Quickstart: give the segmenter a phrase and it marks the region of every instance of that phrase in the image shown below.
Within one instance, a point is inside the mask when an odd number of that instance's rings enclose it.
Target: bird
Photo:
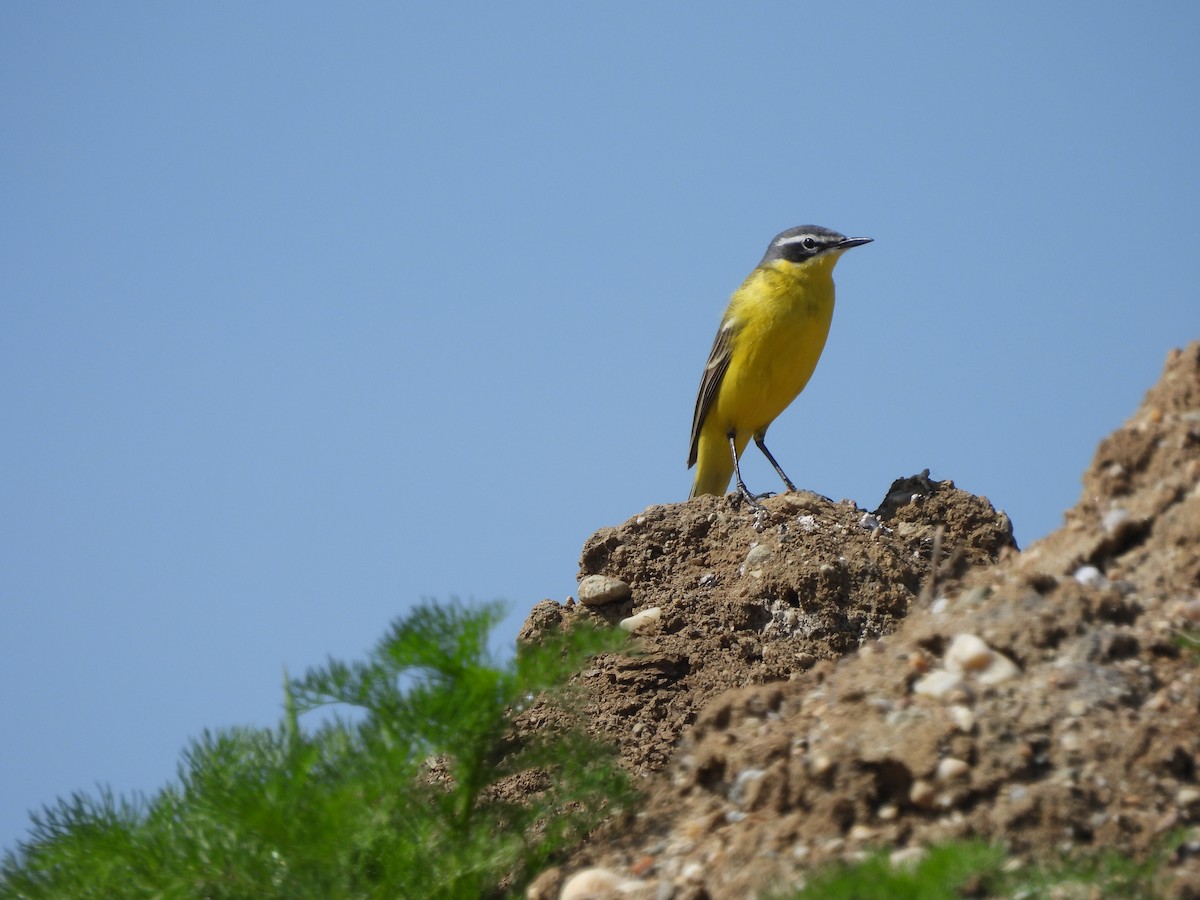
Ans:
[[[696,400],[687,465],[697,467],[689,499],[706,494],[725,495],[732,475],[736,475],[738,492],[754,507],[761,508],[760,499],[771,494],[752,495],[746,487],[739,468],[740,457],[751,437],[791,492],[797,490],[764,443],[767,428],[805,388],[822,353],[830,327],[836,297],[832,272],[843,251],[871,242],[872,238],[850,237],[820,226],[804,225],[785,230],[772,239],[761,261],[733,294],[721,320],[703,375]]]

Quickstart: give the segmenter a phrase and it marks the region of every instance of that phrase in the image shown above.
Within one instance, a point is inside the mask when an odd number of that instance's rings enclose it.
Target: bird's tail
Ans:
[[[695,479],[688,499],[707,494],[722,496],[727,493],[734,470],[733,460],[726,442],[718,439],[707,446],[702,434],[699,449]]]

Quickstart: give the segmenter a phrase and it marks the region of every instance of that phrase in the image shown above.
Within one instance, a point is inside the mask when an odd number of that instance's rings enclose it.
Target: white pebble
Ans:
[[[823,776],[829,772],[833,766],[833,760],[827,755],[823,753],[817,753],[807,759],[809,771],[813,774],[819,776]]]
[[[990,665],[976,676],[979,682],[988,685],[996,685],[1020,675],[1020,670],[1016,663],[1002,653],[993,652]]]
[[[1102,519],[1102,526],[1107,534],[1112,534],[1118,530],[1126,521],[1130,519],[1130,514],[1125,510],[1118,507],[1114,507],[1105,514]]]
[[[619,579],[608,576],[595,574],[586,576],[579,582],[578,593],[580,602],[586,606],[600,606],[622,601],[631,596],[631,589],[629,585]]]
[[[930,672],[920,678],[913,686],[913,693],[942,700],[957,692],[967,692],[967,686],[960,675],[939,669]]]
[[[1179,790],[1176,795],[1176,802],[1179,807],[1184,808],[1188,808],[1200,802],[1200,790],[1192,787],[1184,787]]]
[[[619,623],[620,628],[631,633],[639,633],[658,621],[661,617],[662,611],[660,607],[651,607],[632,616],[622,619]]]
[[[799,529],[807,533],[811,533],[817,531],[817,521],[815,516],[810,514],[798,516],[796,520],[796,524]]]
[[[927,850],[919,846],[913,846],[893,851],[889,856],[889,863],[894,868],[914,869],[927,855]]]
[[[958,704],[950,706],[948,710],[951,716],[959,730],[965,733],[969,733],[973,731],[976,723],[976,717],[974,711],[965,705]]]
[[[1106,580],[1101,572],[1097,567],[1089,565],[1085,565],[1076,570],[1073,575],[1074,579],[1079,583],[1086,586],[1102,586]]]
[[[993,652],[981,638],[973,634],[963,633],[955,636],[945,654],[944,664],[947,671],[956,673],[980,671],[987,668],[992,662]]]
[[[614,892],[627,889],[638,884],[622,877],[611,871],[600,868],[589,868],[581,871],[572,876],[564,885],[559,896],[559,900],[596,900],[610,896]]]
[[[944,783],[962,778],[969,772],[970,766],[963,760],[951,757],[946,757],[939,761],[936,769],[935,778],[940,782]]]
[[[762,779],[765,774],[764,770],[756,768],[748,768],[738,773],[729,793],[729,801],[741,807],[746,799],[746,795],[750,785]]]
[[[912,804],[917,807],[926,808],[932,805],[937,792],[931,783],[922,779],[916,779],[910,787],[909,799]]]
[[[748,552],[743,565],[748,568],[758,565],[770,558],[772,554],[771,550],[767,547],[761,544],[755,543]]]

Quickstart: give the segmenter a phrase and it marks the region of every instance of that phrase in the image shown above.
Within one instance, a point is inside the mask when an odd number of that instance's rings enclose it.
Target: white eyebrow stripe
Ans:
[[[812,234],[800,234],[781,239],[776,242],[776,246],[781,246],[796,243],[800,243],[809,239],[816,239],[816,236]]]

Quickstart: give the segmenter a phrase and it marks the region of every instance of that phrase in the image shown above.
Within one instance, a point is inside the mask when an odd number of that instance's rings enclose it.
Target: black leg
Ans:
[[[757,496],[751,493],[746,486],[741,475],[735,440],[735,432],[732,431],[727,435],[734,464],[737,488],[740,495],[754,508],[758,510],[765,510],[764,506],[759,502],[760,498],[770,496],[770,493]]]
[[[797,490],[793,483],[784,472],[764,443],[764,436],[759,435],[754,437],[755,443],[774,468],[785,484],[788,490],[795,493]],[[740,483],[740,473],[739,475],[739,485]]]

